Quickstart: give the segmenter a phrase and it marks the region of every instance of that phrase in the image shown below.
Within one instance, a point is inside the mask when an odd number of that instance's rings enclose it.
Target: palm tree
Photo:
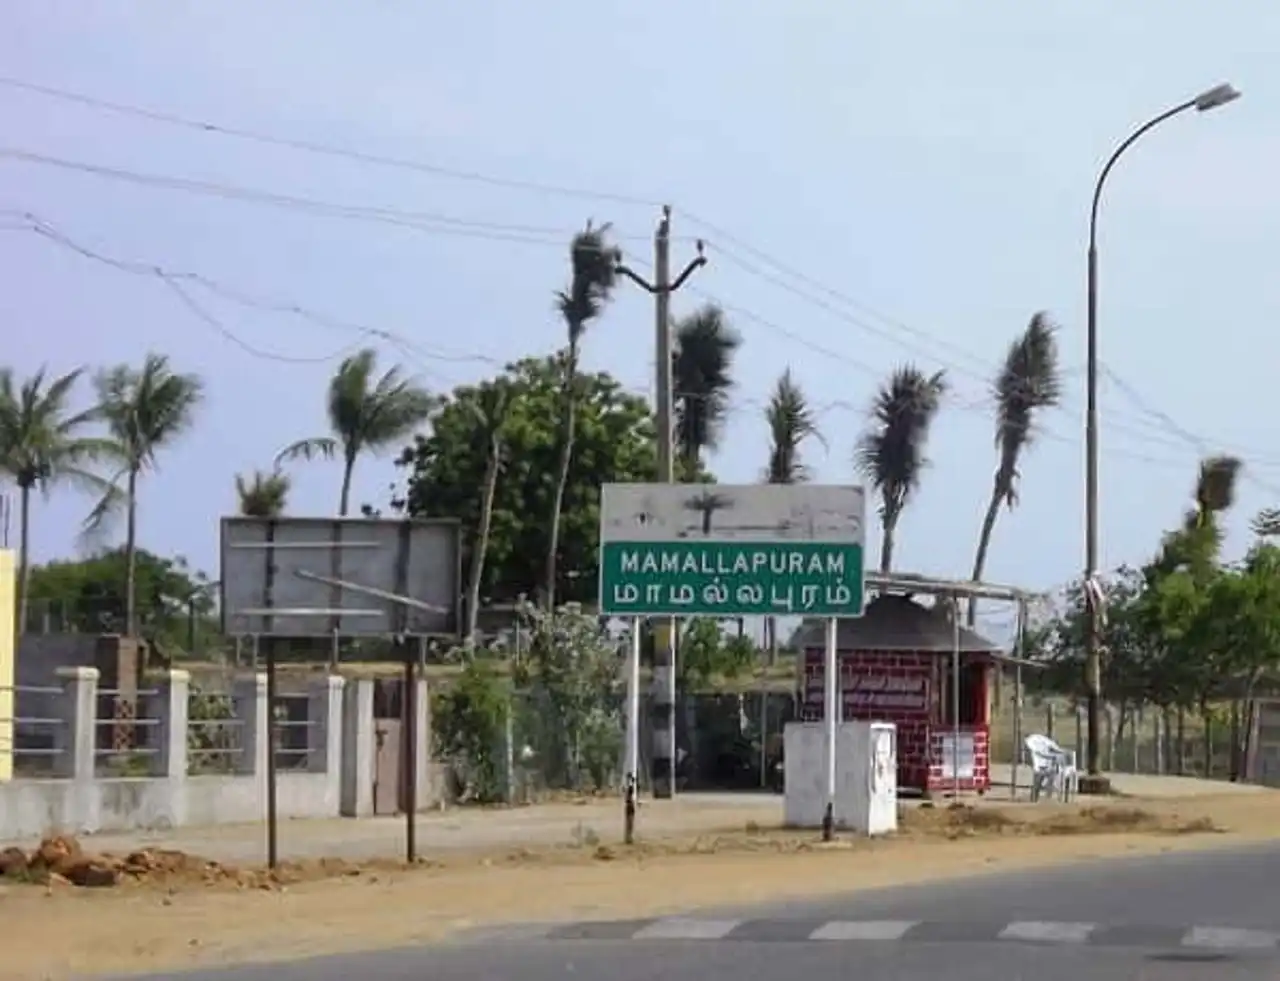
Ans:
[[[377,453],[406,438],[416,428],[427,420],[437,405],[437,400],[411,378],[405,376],[397,364],[375,380],[377,353],[373,348],[365,348],[342,361],[330,382],[328,391],[327,412],[333,435],[299,440],[281,451],[274,460],[277,468],[285,461],[298,458],[309,460],[319,456],[330,460],[341,455],[343,469],[338,512],[340,516],[347,516],[354,466],[360,454],[366,451]]]
[[[277,518],[285,512],[288,494],[291,488],[291,478],[281,470],[276,469],[269,472],[255,470],[247,477],[238,473],[235,478],[235,486],[241,515],[260,518]]]
[[[764,414],[770,430],[769,461],[765,471],[765,482],[776,484],[788,484],[803,483],[809,479],[810,469],[799,460],[802,443],[811,438],[823,442],[807,398],[793,378],[790,366],[779,377]]]
[[[1040,411],[1059,405],[1062,391],[1056,328],[1045,312],[1034,314],[1024,332],[1010,344],[1002,367],[993,385],[996,413],[995,443],[998,454],[998,464],[976,549],[971,578],[975,582],[982,578],[994,528],[1002,503],[1012,510],[1018,499],[1019,465],[1022,455],[1032,444],[1035,434],[1034,424]],[[968,624],[972,627],[976,621],[977,600],[971,600],[968,607]]]
[[[928,376],[912,364],[898,367],[876,394],[871,411],[872,427],[862,434],[855,449],[854,464],[881,497],[882,542],[879,571],[886,573],[891,570],[897,525],[911,497],[917,489],[928,462],[925,453],[929,432],[947,390],[945,371]]]
[[[543,593],[546,607],[553,610],[555,601],[561,510],[568,480],[575,439],[577,403],[577,377],[580,346],[587,326],[601,316],[612,295],[616,282],[620,251],[608,243],[609,224],[595,228],[589,220],[584,230],[575,235],[570,245],[571,277],[568,288],[556,294],[557,308],[565,323],[567,334],[567,345],[561,356],[563,379],[561,394],[561,426],[555,489],[549,519],[549,539],[545,565]]]
[[[158,454],[193,426],[196,409],[203,397],[203,383],[197,375],[174,373],[166,356],[152,353],[147,355],[140,370],[122,364],[100,372],[95,380],[100,403],[100,413],[107,426],[117,473],[87,521],[90,531],[99,528],[120,506],[126,510],[126,535],[125,632],[132,637],[136,629],[137,482],[143,473],[155,468]]]
[[[19,489],[19,558],[16,613],[18,635],[24,631],[27,620],[30,577],[30,506],[33,489],[48,493],[54,484],[64,481],[102,493],[106,482],[85,467],[108,454],[110,447],[103,438],[83,435],[84,429],[98,418],[97,408],[73,412],[69,404],[71,395],[84,370],[78,369],[48,381],[44,368],[19,385],[11,369],[0,369],[0,472],[10,477]]]
[[[467,598],[467,646],[474,647],[477,630],[481,587],[489,539],[495,495],[503,460],[506,429],[511,406],[511,393],[509,384],[503,378],[481,386],[474,407],[481,432],[488,446],[488,453],[478,525],[472,549]]]
[[[728,397],[733,384],[731,372],[733,357],[740,344],[740,337],[727,322],[721,308],[709,303],[675,324],[672,380],[677,452],[686,474],[692,475],[697,472],[703,452],[717,446],[728,409]]]
[[[803,483],[809,479],[810,469],[799,460],[802,443],[811,438],[823,441],[807,399],[787,367],[779,378],[765,410],[765,415],[770,431],[769,461],[764,474],[766,482],[774,484],[790,484]],[[769,665],[776,664],[778,655],[777,622],[775,617],[769,617],[764,621]]]
[[[1280,508],[1264,508],[1258,512],[1251,521],[1251,528],[1255,535],[1261,538],[1272,538],[1280,536]]]
[[[1159,553],[1149,569],[1152,576],[1167,574],[1179,568],[1185,568],[1196,574],[1204,574],[1217,565],[1222,535],[1218,519],[1235,503],[1236,487],[1243,465],[1239,458],[1227,455],[1206,457],[1199,465],[1193,493],[1193,506],[1187,511],[1181,528],[1165,535]]]

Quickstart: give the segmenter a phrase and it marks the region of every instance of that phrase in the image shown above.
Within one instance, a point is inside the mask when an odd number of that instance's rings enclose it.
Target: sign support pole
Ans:
[[[961,731],[960,715],[961,701],[960,691],[961,681],[961,656],[960,651],[961,643],[960,606],[958,598],[954,596],[950,599],[953,625],[952,676],[952,689],[951,708],[953,716],[952,730],[952,798],[958,800],[960,792],[959,759],[959,751]]]
[[[642,628],[642,620],[637,617],[631,621],[627,692],[628,703],[627,714],[626,774],[624,792],[624,844],[631,845],[634,840],[640,758],[639,749],[640,727],[639,721],[640,701],[640,671]]]
[[[826,625],[824,696],[826,805],[822,823],[822,836],[824,841],[833,841],[835,824],[834,807],[836,792],[836,750],[839,682],[838,677],[838,618],[828,618]]]
[[[404,635],[400,635],[396,641],[403,657],[403,688],[402,707],[404,715],[402,730],[404,737],[405,780],[404,791],[406,863],[411,866],[417,861],[416,838],[417,787],[418,767],[418,721],[416,660],[412,646]]]
[[[265,736],[267,740],[266,757],[266,795],[267,861],[269,870],[274,872],[278,865],[278,802],[277,751],[279,727],[277,721],[277,638],[270,637],[266,639],[266,681],[267,723]],[[255,638],[255,650],[258,643]]]

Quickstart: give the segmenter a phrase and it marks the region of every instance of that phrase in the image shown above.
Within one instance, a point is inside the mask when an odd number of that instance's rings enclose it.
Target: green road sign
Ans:
[[[860,617],[863,603],[863,550],[861,544],[846,542],[782,541],[761,542],[693,540],[676,541],[605,541],[601,547],[600,584],[601,613],[620,616],[660,615],[729,617],[753,615],[835,617]]]

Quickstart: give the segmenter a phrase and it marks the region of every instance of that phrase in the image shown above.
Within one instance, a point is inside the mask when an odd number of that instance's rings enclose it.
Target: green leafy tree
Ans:
[[[1034,315],[1024,332],[1012,342],[993,386],[996,414],[995,440],[998,458],[992,489],[978,539],[971,579],[981,581],[997,518],[1002,504],[1012,509],[1018,501],[1019,465],[1022,457],[1033,441],[1037,417],[1045,410],[1057,406],[1061,399],[1061,378],[1056,330],[1046,313],[1040,312]],[[977,603],[975,599],[968,606],[968,623],[971,628],[976,621]]]
[[[235,485],[241,515],[260,518],[276,518],[284,514],[291,485],[291,478],[281,470],[275,469],[269,472],[255,470],[248,476],[236,474]]]
[[[17,582],[17,633],[23,632],[27,619],[30,578],[30,513],[32,492],[37,491],[47,494],[60,482],[101,494],[106,491],[106,482],[88,467],[110,453],[111,446],[104,440],[85,431],[99,416],[96,408],[76,410],[71,403],[73,392],[83,372],[81,368],[50,380],[44,368],[20,384],[10,369],[0,369],[0,471],[17,484],[19,501],[19,564]]]
[[[379,453],[409,437],[412,432],[428,420],[437,403],[433,396],[404,374],[400,366],[393,366],[380,376],[376,376],[377,352],[367,347],[343,361],[330,381],[327,403],[327,414],[333,435],[300,440],[288,446],[277,455],[276,466],[289,459],[341,458],[343,466],[338,513],[345,517],[349,510],[351,485],[356,462],[362,453]]]
[[[756,647],[748,637],[726,636],[718,622],[708,618],[691,618],[685,622],[680,642],[677,664],[679,690],[688,692],[706,688],[714,678],[732,679],[751,669],[757,657]]]
[[[481,581],[481,594],[493,602],[508,603],[534,596],[544,573],[543,560],[550,546],[551,531],[546,519],[557,491],[553,478],[558,462],[562,367],[556,358],[526,359],[510,367],[499,379],[509,389],[509,409],[503,430],[504,466],[496,485]],[[653,480],[656,472],[652,415],[644,399],[628,394],[610,374],[598,373],[579,376],[575,449],[564,490],[556,593],[569,601],[594,603],[597,589],[599,489],[601,482]],[[399,461],[408,472],[405,505],[409,515],[458,518],[466,529],[478,529],[483,506],[481,492],[492,454],[487,431],[483,386],[460,386],[445,399],[427,435],[420,435]],[[469,548],[464,564],[469,574],[475,548]]]
[[[882,536],[880,572],[891,571],[898,524],[907,505],[919,486],[928,462],[925,453],[929,433],[948,387],[943,371],[927,375],[913,365],[904,365],[895,370],[873,399],[870,427],[861,436],[855,450],[855,465],[879,495]]]
[[[137,621],[140,634],[168,650],[197,646],[211,638],[217,627],[212,585],[204,573],[191,569],[184,557],[167,558],[139,548],[131,558],[122,547],[104,550],[82,560],[52,562],[31,567],[31,600],[35,608],[48,613],[51,627],[60,631],[84,633],[118,632],[124,627],[128,603],[126,588],[128,564],[133,560]]]
[[[684,470],[692,473],[699,468],[704,452],[717,448],[729,407],[729,395],[733,387],[732,366],[734,356],[741,342],[739,335],[729,324],[721,308],[713,304],[706,304],[676,323],[674,330],[675,349],[672,366],[673,398],[675,413],[675,439]]]
[[[110,455],[117,472],[87,522],[90,532],[100,531],[113,515],[123,508],[126,518],[125,547],[125,634],[134,636],[137,626],[135,615],[138,483],[143,474],[155,468],[161,452],[190,430],[203,397],[203,384],[198,375],[174,372],[166,355],[148,354],[139,370],[124,363],[102,371],[96,378],[100,416],[105,421],[110,441]]]
[[[608,242],[609,224],[596,228],[588,222],[587,227],[573,238],[570,248],[571,276],[569,286],[557,294],[557,306],[566,327],[567,343],[557,360],[561,381],[559,395],[559,423],[555,477],[548,515],[549,528],[541,590],[547,610],[555,609],[559,573],[561,524],[571,472],[582,392],[579,382],[579,361],[581,344],[588,325],[599,319],[612,296],[616,283],[620,251]]]

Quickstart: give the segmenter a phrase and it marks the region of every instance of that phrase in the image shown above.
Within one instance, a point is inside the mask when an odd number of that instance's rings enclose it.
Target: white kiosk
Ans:
[[[836,725],[835,754],[835,787],[832,816],[836,828],[869,835],[890,833],[897,829],[897,772],[896,727],[891,723],[850,721]],[[785,822],[789,827],[821,828],[829,797],[827,766],[827,728],[825,723],[793,723],[786,724],[784,732],[785,786]]]

